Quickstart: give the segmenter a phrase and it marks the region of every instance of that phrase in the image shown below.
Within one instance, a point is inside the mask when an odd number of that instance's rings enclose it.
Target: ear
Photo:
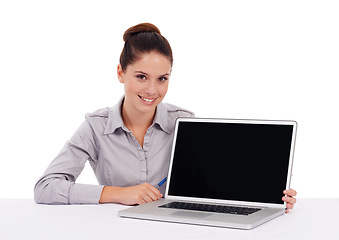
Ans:
[[[121,64],[118,64],[117,70],[117,74],[118,78],[121,83],[124,83],[124,73],[122,69]]]

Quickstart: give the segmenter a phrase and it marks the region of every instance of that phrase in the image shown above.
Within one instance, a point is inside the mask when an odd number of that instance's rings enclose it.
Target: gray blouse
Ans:
[[[160,103],[157,107],[153,123],[149,128],[144,138],[144,143],[142,147],[129,129],[124,125],[121,115],[121,110],[122,98],[117,105],[111,108],[102,109],[87,115],[83,123],[49,166],[43,175],[38,181],[35,186],[34,193],[34,198],[37,203],[53,204],[90,204],[98,203],[104,186],[118,186],[123,187],[136,185],[144,183],[149,183],[155,186],[167,175],[174,131],[175,121],[178,117],[194,117],[193,113],[170,104]],[[99,185],[80,184],[75,182],[83,169],[87,160],[88,160],[97,178]],[[159,190],[164,194],[164,188]]]

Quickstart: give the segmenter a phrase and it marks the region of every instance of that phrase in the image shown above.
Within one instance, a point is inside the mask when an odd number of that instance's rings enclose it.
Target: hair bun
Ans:
[[[125,42],[134,35],[135,35],[141,32],[155,32],[161,35],[160,30],[154,25],[150,23],[143,23],[133,26],[126,30],[123,36],[123,39]]]

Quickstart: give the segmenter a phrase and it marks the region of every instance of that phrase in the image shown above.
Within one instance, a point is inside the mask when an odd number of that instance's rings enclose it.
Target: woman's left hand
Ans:
[[[282,197],[282,200],[287,203],[286,206],[286,213],[290,212],[291,209],[293,209],[295,202],[296,204],[296,199],[294,198],[297,194],[297,193],[294,189],[290,189],[288,190],[284,190],[283,193],[288,196],[286,196]]]

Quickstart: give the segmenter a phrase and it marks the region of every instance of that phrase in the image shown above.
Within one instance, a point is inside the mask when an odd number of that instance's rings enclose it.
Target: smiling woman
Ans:
[[[168,42],[161,34],[157,27],[148,23],[143,23],[130,28],[124,34],[125,45],[122,51],[117,69],[117,75],[120,82],[124,84],[125,93],[121,100],[112,108],[101,109],[91,114],[87,114],[84,122],[50,165],[35,186],[35,199],[37,203],[58,204],[98,203],[113,202],[130,205],[145,203],[159,199],[164,192],[164,188],[159,190],[155,187],[167,174],[175,121],[179,117],[193,117],[193,113],[173,105],[161,103],[167,93],[173,60],[172,51]],[[75,183],[88,159],[100,185],[91,185]]]

